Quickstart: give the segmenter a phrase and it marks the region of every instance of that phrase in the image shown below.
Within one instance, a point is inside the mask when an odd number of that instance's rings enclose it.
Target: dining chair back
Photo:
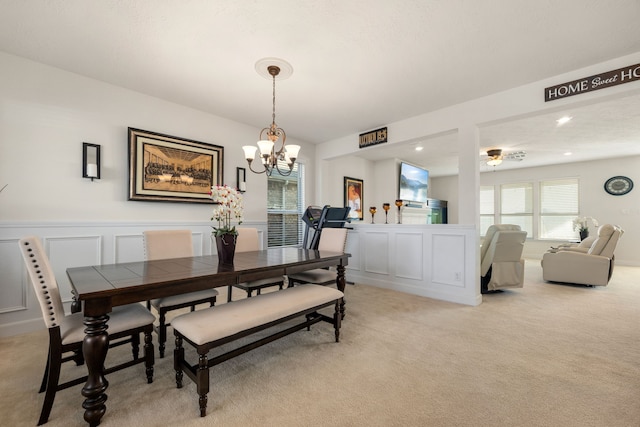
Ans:
[[[335,282],[337,277],[337,271],[330,269],[324,269],[320,268],[294,274],[288,276],[288,287],[292,287],[296,284],[302,284],[309,283],[327,285]],[[346,245],[347,235],[348,229],[344,228],[323,228],[321,232],[318,248],[319,251],[340,252],[344,252]]]
[[[143,232],[145,260],[154,260],[190,257],[194,256],[191,230],[148,230]],[[167,338],[167,327],[171,325],[165,320],[168,312],[188,307],[193,311],[197,305],[206,303],[213,308],[219,291],[212,288],[201,291],[175,295],[151,300],[147,302],[147,309],[155,308],[158,313],[159,326],[156,331],[158,336],[160,358],[164,358],[165,345]]]
[[[145,242],[144,247],[146,260],[154,260],[175,258],[190,257],[194,255],[192,243],[192,236],[190,230],[155,230],[143,232]]]
[[[237,228],[238,234],[236,241],[236,252],[240,253],[242,252],[257,251],[260,249],[259,240],[259,236],[257,228]]]
[[[82,346],[85,335],[84,317],[82,313],[65,314],[58,286],[48,258],[38,237],[27,237],[19,240],[20,248],[27,270],[38,300],[49,335],[49,347],[46,367],[39,392],[46,392],[38,424],[41,425],[47,422],[53,406],[56,392],[86,382],[87,375],[59,384],[61,363],[73,360],[78,365],[83,365]],[[115,307],[110,315],[108,334],[109,333],[110,347],[128,342],[132,344],[133,359],[104,370],[106,374],[140,363],[145,363],[148,384],[152,382],[154,358],[152,340],[152,335],[154,316],[137,303],[126,306]],[[138,358],[141,332],[145,335],[144,358]],[[63,354],[71,352],[74,354],[66,356]]]

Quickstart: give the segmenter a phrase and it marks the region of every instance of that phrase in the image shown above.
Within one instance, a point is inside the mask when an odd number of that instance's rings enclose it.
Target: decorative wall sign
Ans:
[[[610,178],[605,182],[604,187],[605,191],[610,194],[617,196],[624,195],[630,192],[633,188],[633,182],[630,178],[623,176],[616,176],[611,178]]]
[[[374,145],[387,142],[387,126],[376,130],[365,133],[359,135],[359,148],[363,148]]]
[[[223,177],[223,147],[205,143],[136,129],[128,128],[129,150],[129,179],[130,183],[129,200],[212,203],[209,193],[212,186],[221,184]]]
[[[640,79],[640,64],[636,64],[604,73],[545,88],[545,102],[560,99],[609,87],[631,82]]]

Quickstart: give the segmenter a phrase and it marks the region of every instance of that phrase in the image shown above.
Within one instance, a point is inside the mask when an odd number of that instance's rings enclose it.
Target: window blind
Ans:
[[[487,230],[490,226],[494,224],[495,220],[495,215],[494,186],[480,186],[480,230],[481,236],[485,235]]]
[[[295,163],[291,174],[283,177],[276,169],[268,179],[267,207],[268,221],[268,247],[298,246],[302,243],[303,229],[303,224],[301,217],[304,211],[304,202],[305,198],[304,189],[304,165],[300,163]],[[279,162],[278,167],[285,171],[289,169],[285,162]]]
[[[501,186],[501,206],[500,210],[501,218],[501,223],[506,224],[514,224],[520,226],[522,230],[527,231],[529,237],[533,237],[533,187],[532,183],[518,183],[514,184],[505,184]]]
[[[562,240],[568,240],[576,237],[576,233],[573,229],[573,220],[579,213],[579,183],[577,179],[559,179],[540,182],[540,238],[544,238]]]

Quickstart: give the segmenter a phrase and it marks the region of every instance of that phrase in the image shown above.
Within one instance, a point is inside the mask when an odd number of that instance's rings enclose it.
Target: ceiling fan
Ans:
[[[503,149],[491,149],[487,151],[487,157],[482,159],[489,166],[497,166],[501,164],[505,160],[509,160],[522,161],[526,155],[526,151],[521,151],[511,152],[503,154]]]

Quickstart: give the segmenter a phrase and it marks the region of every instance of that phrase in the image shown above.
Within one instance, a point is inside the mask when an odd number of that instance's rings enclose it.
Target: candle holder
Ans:
[[[388,212],[390,209],[390,204],[388,203],[383,203],[383,208],[385,212],[385,224],[388,224]]]
[[[401,213],[401,209],[403,205],[403,201],[399,199],[395,201],[395,205],[397,206],[398,210],[398,222],[396,223],[401,224],[402,222]]]
[[[374,216],[377,211],[377,208],[374,206],[369,208],[369,212],[370,212],[372,217],[371,224],[374,224]]]

